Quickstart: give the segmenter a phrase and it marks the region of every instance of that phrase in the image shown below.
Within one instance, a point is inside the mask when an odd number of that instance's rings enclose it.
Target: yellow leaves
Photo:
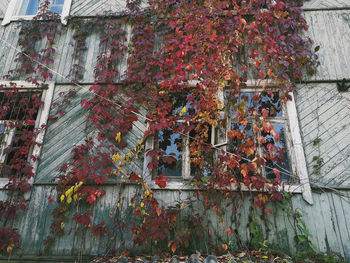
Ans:
[[[64,222],[61,222],[60,227],[62,229],[64,229],[65,225]]]
[[[15,246],[12,242],[7,248],[6,250],[8,254],[9,252],[9,255],[12,251],[14,246]]]
[[[71,196],[74,190],[74,186],[72,186],[72,187],[68,189],[65,193],[66,198],[67,197]]]
[[[113,162],[117,163],[118,161],[122,159],[122,157],[117,153],[115,154],[114,154],[112,158]]]
[[[126,164],[131,162],[134,156],[137,160],[139,155],[143,151],[144,147],[143,142],[144,144],[144,139],[142,139],[138,142],[139,143],[132,148],[134,149],[130,149],[125,155],[120,155],[119,153],[115,153],[112,157],[112,161],[117,164],[118,164],[118,170],[114,172],[112,173],[116,175],[120,174],[126,165]],[[116,141],[119,142],[121,141],[121,135],[119,132],[116,137]]]
[[[148,188],[145,192],[145,196],[149,196],[149,193],[150,195]]]
[[[254,154],[255,153],[254,149],[250,148],[247,148],[246,153],[248,157]]]
[[[130,161],[132,157],[131,152],[128,152],[126,156],[126,161],[129,162]]]
[[[60,202],[62,203],[66,199],[67,204],[70,204],[74,198],[75,202],[76,201],[81,199],[81,197],[80,197],[76,194],[72,194],[78,191],[79,187],[80,187],[84,184],[83,183],[81,180],[79,183],[77,183],[73,186],[68,189],[65,193],[60,196]],[[73,196],[73,199],[72,197]]]
[[[80,182],[79,183],[79,184],[74,186],[74,191],[75,193],[78,189],[83,183],[82,181]]]
[[[115,139],[119,144],[121,141],[121,134],[122,133],[118,132],[115,138]]]
[[[184,106],[179,114],[180,116],[184,116],[182,115],[187,112],[187,110],[186,106]]]
[[[180,206],[180,210],[183,210],[185,206],[185,203],[183,201]]]

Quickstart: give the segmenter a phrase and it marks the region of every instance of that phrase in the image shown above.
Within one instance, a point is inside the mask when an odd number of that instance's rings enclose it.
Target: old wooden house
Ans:
[[[294,92],[294,100],[288,102],[286,109],[288,117],[280,127],[288,126],[289,146],[293,148],[292,166],[295,167],[298,183],[289,186],[288,191],[294,192],[291,201],[293,210],[300,212],[310,234],[311,240],[319,252],[339,254],[350,263],[350,88],[350,0],[307,0],[303,6],[303,14],[309,26],[307,33],[319,48],[318,54],[320,64],[315,75],[305,77]],[[88,98],[90,93],[89,88],[93,85],[99,50],[99,35],[95,33],[88,35],[79,65],[84,69],[78,84],[71,84],[72,69],[76,63],[73,52],[76,39],[74,33],[77,29],[72,26],[74,19],[79,18],[90,20],[105,12],[121,13],[125,9],[126,0],[49,0],[50,10],[60,15],[61,19],[60,33],[52,35],[53,46],[55,50],[54,59],[49,71],[53,76],[44,90],[39,92],[46,103],[39,111],[36,121],[36,127],[45,127],[32,150],[41,157],[34,165],[34,178],[30,180],[31,190],[25,195],[27,210],[15,220],[2,219],[0,229],[6,225],[16,228],[21,236],[18,248],[13,248],[11,259],[27,260],[75,259],[80,255],[94,256],[107,254],[110,250],[118,250],[146,251],[135,246],[129,231],[117,231],[112,239],[83,232],[67,234],[57,238],[50,250],[45,251],[45,240],[49,234],[55,205],[51,200],[57,198],[55,190],[57,184],[55,180],[63,164],[71,160],[73,146],[81,144],[93,132],[86,124],[87,114],[81,103],[82,99]],[[34,87],[18,75],[18,79],[6,77],[9,71],[14,70],[19,62],[16,58],[22,47],[19,42],[24,41],[20,33],[23,21],[33,19],[43,1],[35,0],[0,0],[0,76],[2,85],[7,85],[11,82],[27,89]],[[295,218],[286,216],[282,209],[277,207],[271,214],[266,214],[266,223],[261,225],[261,230],[264,236],[271,244],[291,253],[297,253],[295,222]],[[248,242],[252,235],[251,221],[254,208],[248,197],[243,203],[238,212],[233,216],[229,213],[219,219],[213,212],[208,221],[212,229],[226,233],[225,228],[230,227],[239,236],[240,241],[232,239],[230,245],[239,248],[239,242]],[[121,195],[128,197],[134,191],[135,185],[111,181],[100,186],[106,193],[93,208],[93,222],[105,222],[112,225],[112,215],[117,209],[116,204],[120,201],[122,207],[128,207],[129,199],[118,200]],[[180,198],[178,189],[182,189],[185,194],[192,191],[180,181],[168,182],[167,187],[161,189],[153,183],[147,170],[147,156],[132,164],[134,170],[139,174],[143,174],[161,200],[170,201]],[[67,94],[73,87],[77,93],[69,103],[63,105],[65,114],[55,121],[49,120],[49,115],[54,115],[57,111],[55,103],[61,101],[63,93]],[[11,142],[11,132],[7,133],[2,119],[0,123],[1,152],[0,159],[3,164],[8,156],[4,150]],[[140,119],[131,132],[128,142],[135,142],[141,138],[147,126]],[[0,200],[6,201],[9,191],[2,188],[9,182],[7,177],[0,174]],[[34,47],[38,52],[48,44],[49,39],[35,41]],[[188,165],[183,158],[181,176],[186,180]],[[120,219],[126,221],[132,220],[132,214],[125,213]],[[71,222],[66,224],[65,229],[75,228],[75,223]],[[9,257],[5,247],[3,251],[2,260]],[[70,217],[81,208],[77,207],[72,209]],[[125,60],[118,65],[123,70],[126,66]],[[167,169],[163,174],[176,172]],[[262,218],[257,210],[257,219]],[[1,103],[5,103],[1,94]],[[230,238],[226,235],[218,238]]]

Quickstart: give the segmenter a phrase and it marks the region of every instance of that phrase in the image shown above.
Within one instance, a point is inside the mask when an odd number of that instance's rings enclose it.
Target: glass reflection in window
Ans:
[[[170,129],[159,131],[158,136],[158,141],[159,149],[163,152],[159,161],[158,170],[158,174],[162,174],[168,177],[182,177],[182,139],[181,135],[177,133],[173,133]]]
[[[292,173],[290,164],[290,160],[288,152],[287,147],[285,132],[285,125],[280,123],[274,123],[275,132],[279,134],[279,141],[277,142],[275,138],[271,134],[263,133],[262,132],[262,136],[266,139],[266,143],[263,143],[263,153],[266,160],[266,165],[270,167],[275,168],[284,173],[280,173],[281,180],[289,180],[290,176],[285,173],[289,173]],[[267,178],[272,179],[275,177],[274,173],[272,169],[265,169]]]
[[[23,0],[19,11],[18,15],[23,16],[32,15],[36,15],[38,11],[39,5],[39,0]]]

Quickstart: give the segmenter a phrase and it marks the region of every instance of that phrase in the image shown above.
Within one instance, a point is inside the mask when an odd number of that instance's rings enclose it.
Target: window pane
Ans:
[[[194,114],[196,110],[196,106],[194,104],[194,100],[191,94],[176,94],[176,96],[172,95],[169,97],[171,97],[173,106],[172,111],[172,115],[174,115],[179,116],[179,115],[183,116],[187,116],[190,114]],[[186,111],[183,111],[184,107],[186,107]]]
[[[39,7],[39,0],[23,0],[22,3],[20,10],[18,15],[36,15]]]
[[[37,111],[41,104],[41,91],[34,91],[32,92],[18,92],[10,93],[6,95],[4,92],[0,92],[0,102],[1,106],[0,111],[0,120],[25,121],[31,120],[35,120],[37,116]]]
[[[35,123],[38,113],[38,109],[42,104],[41,99],[42,91],[32,90],[34,91],[12,92],[0,92],[0,120],[5,122],[10,123],[13,134],[13,136],[4,136],[9,134],[9,129],[4,125],[0,125],[0,135],[3,158],[3,164],[0,170],[0,177],[6,177],[15,171],[11,167],[15,166],[23,168],[26,165],[30,148],[32,144],[32,141],[35,135],[33,132]]]
[[[252,115],[253,111],[256,106],[256,104],[254,101],[254,93],[252,92],[240,92],[239,96],[238,98],[234,98],[228,91],[226,95],[227,98],[226,103],[226,107],[228,107],[230,116],[233,119],[237,119],[238,115],[238,112],[244,110],[247,114],[248,115]]]
[[[52,0],[52,2],[51,6],[50,11],[54,13],[61,14],[62,12],[64,1],[65,0]]]
[[[282,117],[282,110],[280,98],[278,92],[267,92],[265,91],[261,93],[261,99],[258,104],[257,106],[259,115],[262,115],[261,112],[263,108],[267,110],[268,116],[269,117]]]
[[[283,180],[287,180],[291,179],[288,173],[292,174],[289,155],[288,153],[286,140],[285,133],[285,125],[278,123],[273,123],[275,132],[279,134],[279,140],[277,143],[275,138],[270,134],[262,133],[262,136],[266,139],[266,143],[263,143],[263,147],[264,157],[266,160],[266,165],[272,168],[277,168],[280,172],[280,178]],[[269,168],[265,168],[266,176],[269,180],[275,178],[273,170]]]
[[[265,108],[268,114],[268,117],[282,117],[282,110],[280,98],[278,92],[264,91],[260,94],[255,92],[240,92],[238,99],[232,98],[231,94],[227,93],[227,105],[229,108],[231,117],[238,114],[238,110],[239,111],[244,109],[248,117],[252,115],[254,110],[257,110],[259,116],[263,115],[262,114],[262,109]]]
[[[170,130],[159,131],[158,139],[159,149],[164,152],[161,156],[158,167],[158,174],[162,174],[168,177],[182,177],[182,138],[180,134],[174,133]]]
[[[2,154],[3,147],[7,146],[6,145],[6,142],[4,141],[5,137],[6,125],[4,124],[0,124],[0,144],[1,142],[0,147],[1,151],[0,154]]]
[[[210,176],[213,168],[214,162],[214,154],[215,152],[211,145],[212,128],[211,125],[206,124],[202,124],[197,130],[191,130],[189,134],[190,138],[190,145],[195,141],[193,140],[198,140],[201,145],[201,153],[200,157],[196,156],[191,156],[197,160],[192,159],[190,167],[190,172],[191,176],[196,176],[200,178],[204,176],[205,177]],[[197,132],[199,128],[200,130],[200,132]],[[204,134],[207,134],[206,138]]]

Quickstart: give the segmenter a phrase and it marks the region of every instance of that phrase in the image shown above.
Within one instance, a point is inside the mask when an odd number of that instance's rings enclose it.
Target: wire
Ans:
[[[77,83],[71,79],[52,69],[46,65],[35,59],[30,56],[24,52],[6,41],[2,39],[0,39],[0,41],[9,46],[18,52],[22,54],[31,60],[55,74],[67,80],[77,87],[84,89],[86,89],[86,87],[81,85]],[[94,93],[94,95],[116,106],[120,109],[124,108],[119,104],[98,94]],[[253,161],[249,159],[231,152],[224,150],[226,154],[228,154],[252,163]],[[287,173],[276,168],[265,165],[264,167],[269,169],[272,170],[277,169],[280,173],[293,177],[300,178],[290,173]],[[130,112],[141,118],[148,121],[152,122],[154,121],[149,118],[132,110]],[[223,149],[220,148],[208,143],[203,143],[217,150],[222,151]],[[185,134],[181,132],[179,132],[180,135],[185,136],[191,139],[195,139],[195,138],[187,134]]]

